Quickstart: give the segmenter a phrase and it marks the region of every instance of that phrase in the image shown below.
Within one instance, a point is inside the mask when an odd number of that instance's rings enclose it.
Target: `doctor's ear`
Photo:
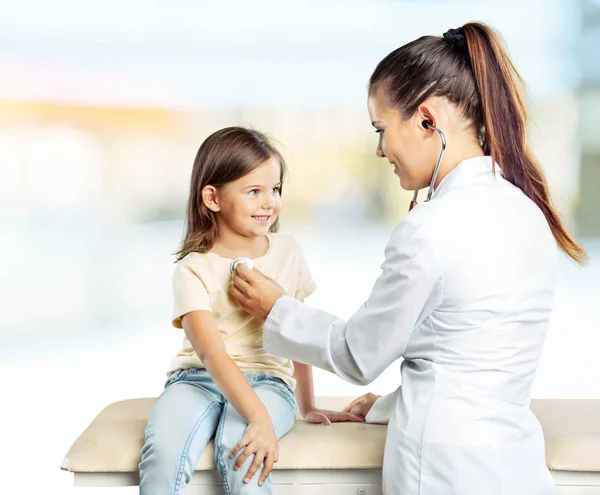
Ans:
[[[437,127],[437,121],[439,116],[436,109],[434,105],[426,102],[425,102],[418,106],[416,113],[417,121],[420,128],[427,130],[434,130],[435,127]]]

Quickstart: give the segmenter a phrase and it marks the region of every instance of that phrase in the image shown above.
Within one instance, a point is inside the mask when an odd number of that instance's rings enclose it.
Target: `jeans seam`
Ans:
[[[227,404],[224,404],[223,411],[220,420],[220,422],[215,439],[215,445],[217,461],[220,466],[222,471],[223,485],[224,490],[226,495],[231,495],[231,490],[228,484],[227,477],[227,466],[223,458],[223,449],[222,440],[224,432],[224,426],[226,422]]]
[[[218,404],[216,401],[211,403],[204,413],[199,417],[194,426],[190,434],[187,439],[180,459],[178,471],[175,483],[174,495],[178,495],[180,488],[182,475],[183,477],[184,466],[188,456],[191,443],[194,437],[202,422],[209,414],[214,408],[218,406]]]

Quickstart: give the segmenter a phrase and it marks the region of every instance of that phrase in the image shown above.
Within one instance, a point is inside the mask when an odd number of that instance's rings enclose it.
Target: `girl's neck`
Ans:
[[[211,251],[219,256],[232,259],[243,256],[253,259],[262,257],[269,250],[269,239],[265,236],[247,237],[228,231],[221,231],[215,241]]]

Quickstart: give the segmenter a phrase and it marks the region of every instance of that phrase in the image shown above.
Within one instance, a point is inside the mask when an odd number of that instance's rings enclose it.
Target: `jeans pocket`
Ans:
[[[295,395],[294,391],[282,380],[278,378],[272,377],[268,377],[266,380],[267,383],[272,386],[278,391],[279,395],[283,397],[290,406],[292,412],[295,417],[298,412],[298,406]]]
[[[180,369],[175,371],[170,375],[165,383],[164,387],[166,388],[174,383],[178,382],[186,376],[188,370]]]

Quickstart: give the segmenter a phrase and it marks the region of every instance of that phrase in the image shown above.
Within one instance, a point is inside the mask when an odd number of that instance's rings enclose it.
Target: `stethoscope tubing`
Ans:
[[[426,121],[422,124],[427,128],[435,130],[438,134],[440,138],[441,142],[441,146],[437,161],[434,170],[430,183],[428,193],[425,202],[428,202],[431,198],[433,194],[439,170],[446,148],[446,139],[444,134],[441,130]],[[418,197],[419,189],[414,191],[413,199],[410,204],[409,211],[419,203],[417,201]]]

